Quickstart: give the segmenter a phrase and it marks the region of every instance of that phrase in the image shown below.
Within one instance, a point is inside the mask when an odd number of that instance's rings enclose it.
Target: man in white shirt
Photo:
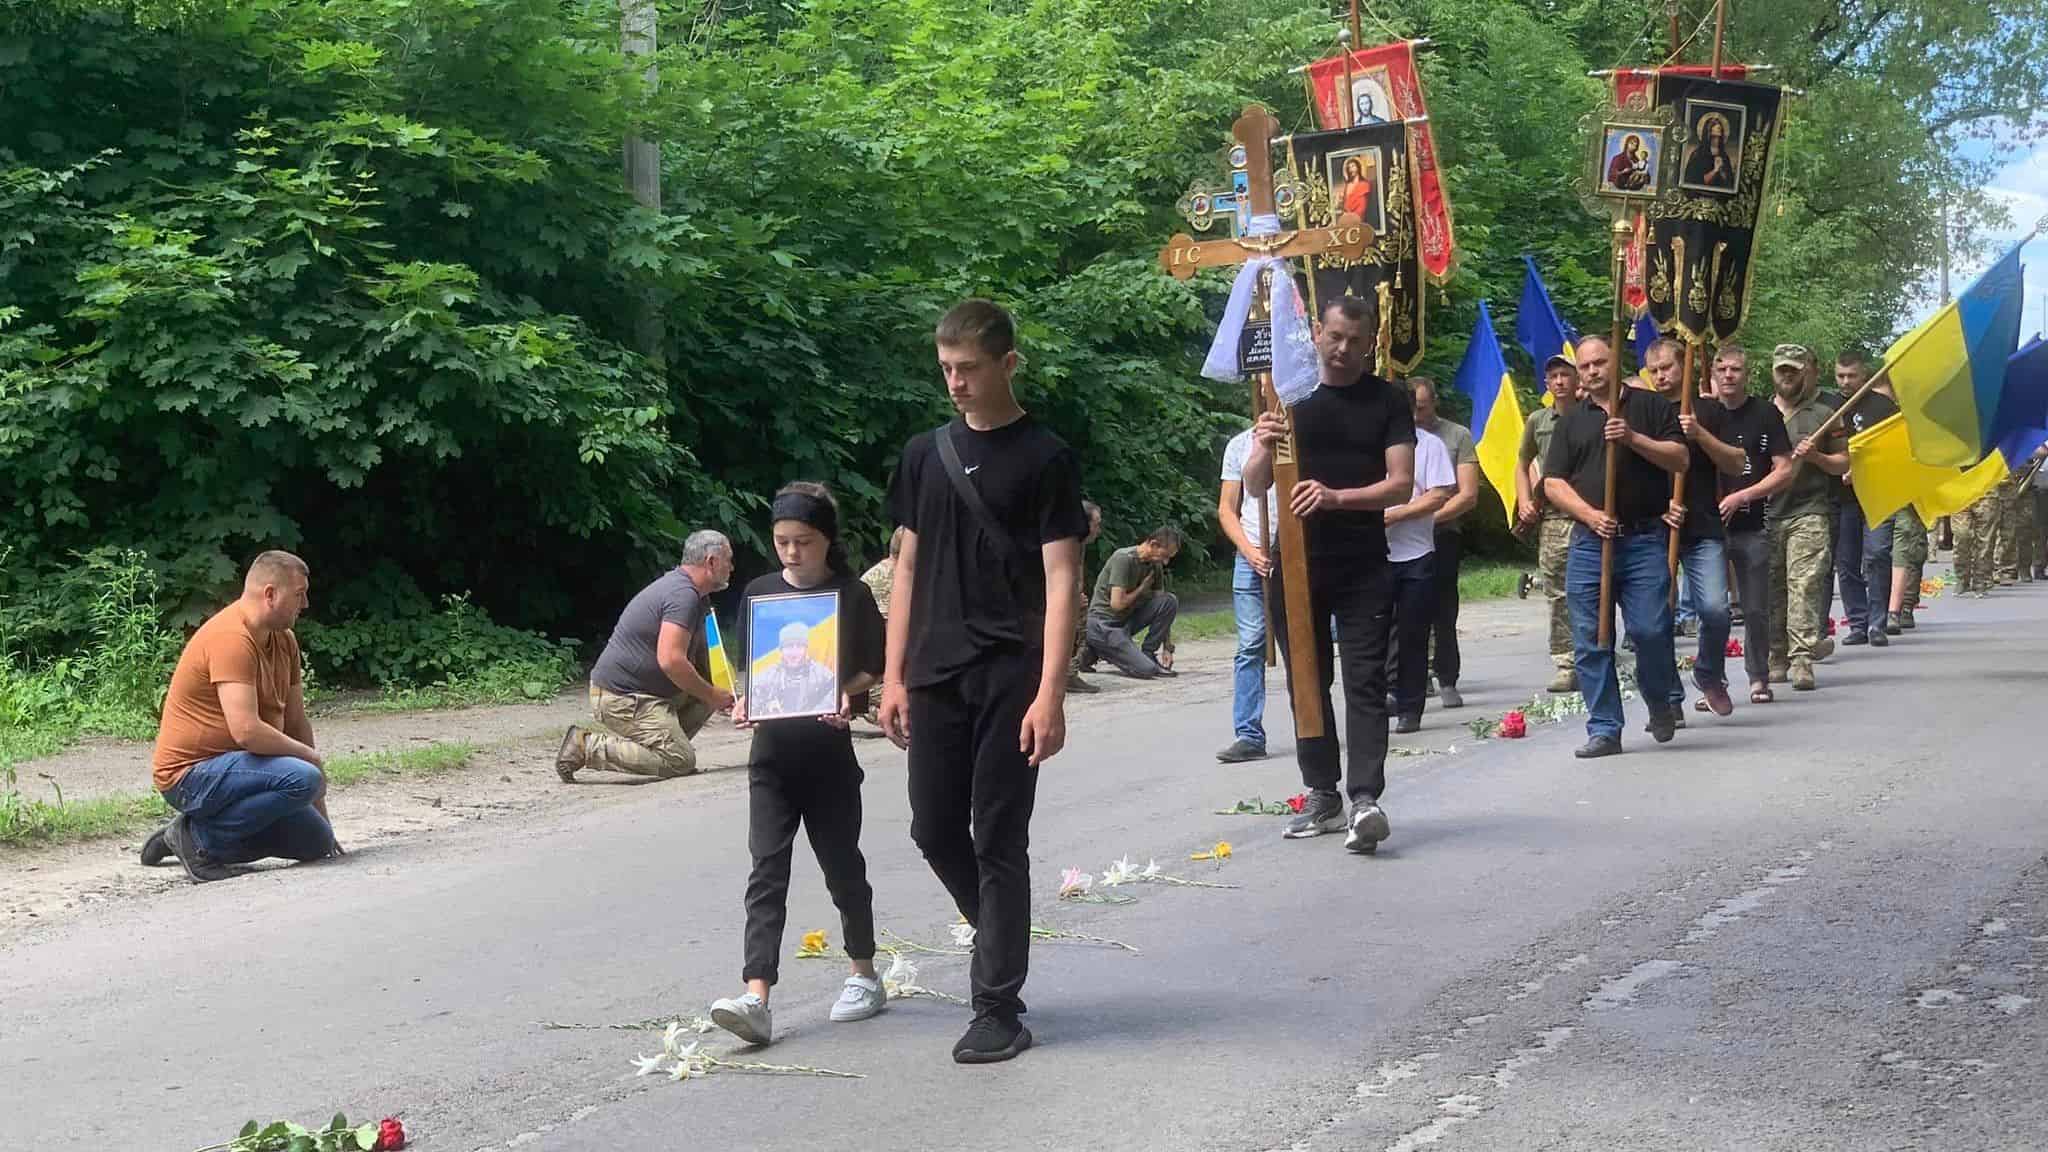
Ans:
[[[1435,568],[1435,516],[1459,491],[1459,477],[1445,441],[1417,425],[1413,493],[1408,503],[1385,510],[1386,534],[1392,579],[1393,632],[1390,711],[1395,718],[1394,733],[1418,732],[1424,707],[1429,668],[1429,635],[1437,613],[1438,589]]]
[[[1218,523],[1236,551],[1233,564],[1232,597],[1237,639],[1233,673],[1233,742],[1216,754],[1219,762],[1236,763],[1262,759],[1268,754],[1264,728],[1266,629],[1265,582],[1272,570],[1270,548],[1278,529],[1276,490],[1267,490],[1261,524],[1261,501],[1245,491],[1242,469],[1252,447],[1252,431],[1248,428],[1231,439],[1223,456],[1218,511]]]

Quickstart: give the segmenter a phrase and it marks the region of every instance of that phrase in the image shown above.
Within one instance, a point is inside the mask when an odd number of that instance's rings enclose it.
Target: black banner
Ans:
[[[1303,287],[1315,312],[1331,299],[1352,294],[1376,300],[1383,284],[1389,291],[1390,316],[1384,322],[1391,340],[1379,370],[1388,375],[1410,372],[1423,358],[1425,333],[1424,296],[1414,206],[1415,182],[1407,129],[1399,122],[1369,124],[1343,130],[1297,134],[1288,141],[1289,164],[1294,178],[1278,190],[1282,215],[1295,227],[1328,227],[1343,213],[1356,214],[1374,235],[1363,257],[1355,262],[1314,256]]]
[[[1645,208],[1649,224],[1643,279],[1650,311],[1661,331],[1678,331],[1691,340],[1721,342],[1732,340],[1746,318],[1757,231],[1781,121],[1782,92],[1777,86],[1667,74],[1657,76],[1655,99],[1660,112],[1670,115],[1662,190]]]

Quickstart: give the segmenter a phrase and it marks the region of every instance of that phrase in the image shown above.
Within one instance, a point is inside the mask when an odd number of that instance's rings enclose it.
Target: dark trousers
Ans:
[[[1462,552],[1461,532],[1453,530],[1436,533],[1433,567],[1436,590],[1436,602],[1431,629],[1434,641],[1433,666],[1438,684],[1453,687],[1460,681],[1461,657],[1457,633],[1457,620],[1460,606],[1458,578]]]
[[[801,823],[841,918],[845,951],[852,960],[872,959],[876,950],[872,895],[859,842],[862,823],[861,770],[847,736],[843,746],[795,757],[749,763],[749,850],[754,862],[746,885],[743,979],[777,983],[794,841]],[[775,723],[816,724],[817,720],[794,720]]]
[[[1336,655],[1332,649],[1333,624],[1343,660],[1345,741],[1349,760],[1347,790],[1353,802],[1375,802],[1383,794],[1389,733],[1386,706],[1386,656],[1391,624],[1391,574],[1384,558],[1309,564],[1310,628],[1319,675],[1317,691],[1325,720],[1324,736],[1296,741],[1297,757],[1305,786],[1311,790],[1336,791],[1340,777],[1340,749],[1331,701]],[[1272,598],[1275,633],[1285,654],[1289,644],[1286,597],[1277,594]],[[1291,660],[1287,660],[1289,696],[1310,686],[1295,684]]]
[[[1866,524],[1861,506],[1851,490],[1844,489],[1834,528],[1836,580],[1851,633],[1882,632],[1888,615],[1892,542],[1892,528],[1890,519],[1873,527]]]
[[[1771,628],[1770,563],[1769,531],[1759,528],[1753,530],[1728,532],[1726,545],[1744,614],[1744,669],[1752,685],[1767,685]]]
[[[1029,831],[1038,772],[1018,748],[1022,721],[1037,693],[1042,660],[1036,649],[993,652],[943,683],[909,690],[911,741],[907,766],[912,838],[976,934],[970,976],[975,1013],[1012,1018],[1026,1010],[1020,994],[1026,978],[1030,940]]]
[[[1424,712],[1429,668],[1428,637],[1436,619],[1438,592],[1436,556],[1429,553],[1415,559],[1390,563],[1392,618],[1392,640],[1388,663],[1393,686],[1394,716],[1419,716]]]

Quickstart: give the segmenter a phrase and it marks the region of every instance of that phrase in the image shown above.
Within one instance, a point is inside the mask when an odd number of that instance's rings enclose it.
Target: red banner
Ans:
[[[1711,77],[1714,71],[1711,65],[1672,65],[1657,69],[1618,69],[1613,74],[1613,94],[1615,107],[1624,111],[1646,112],[1656,103],[1655,80],[1660,73],[1691,77]],[[1747,66],[1740,64],[1724,64],[1721,69],[1721,78],[1733,80],[1747,79]]]
[[[1321,129],[1332,130],[1370,122],[1412,119],[1428,115],[1410,41],[1400,41],[1351,53],[1349,79],[1353,108],[1351,117],[1345,115],[1346,62],[1342,56],[1315,61],[1307,69],[1310,96]],[[1421,266],[1431,279],[1440,283],[1448,277],[1456,256],[1450,208],[1436,163],[1432,126],[1427,122],[1417,125],[1409,132],[1417,182],[1417,240]]]

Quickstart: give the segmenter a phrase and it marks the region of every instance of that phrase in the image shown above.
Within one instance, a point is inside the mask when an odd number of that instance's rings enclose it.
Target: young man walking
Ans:
[[[1744,611],[1744,660],[1751,704],[1771,703],[1768,664],[1772,631],[1771,550],[1764,512],[1771,499],[1793,479],[1789,437],[1779,410],[1771,403],[1751,397],[1747,391],[1748,369],[1747,352],[1737,345],[1724,345],[1718,350],[1710,373],[1717,402],[1728,413],[1720,438],[1742,450],[1744,460],[1741,473],[1725,479],[1717,510],[1726,530],[1726,547]]]
[[[1564,355],[1552,355],[1544,366],[1544,380],[1553,405],[1536,409],[1528,417],[1518,455],[1517,479],[1517,535],[1524,535],[1533,528],[1537,533],[1539,570],[1549,611],[1549,646],[1555,674],[1546,689],[1554,694],[1578,691],[1566,583],[1567,562],[1574,520],[1545,498],[1543,467],[1558,421],[1579,400],[1580,390],[1576,364]]]
[[[1246,428],[1227,443],[1222,464],[1218,511],[1218,524],[1234,548],[1232,600],[1237,642],[1233,660],[1232,743],[1217,753],[1218,762],[1239,763],[1262,759],[1268,754],[1263,718],[1266,692],[1266,582],[1273,570],[1268,550],[1278,526],[1278,507],[1271,490],[1259,501],[1245,492],[1243,469],[1252,447],[1253,432]]]
[[[1317,692],[1325,719],[1324,735],[1295,742],[1302,778],[1309,794],[1304,810],[1285,828],[1287,838],[1304,838],[1346,829],[1348,849],[1370,855],[1391,830],[1379,801],[1384,791],[1388,728],[1386,670],[1391,584],[1383,511],[1412,498],[1415,435],[1409,399],[1368,369],[1376,343],[1377,310],[1364,299],[1346,296],[1330,301],[1319,318],[1315,339],[1320,366],[1321,386],[1291,410],[1300,480],[1280,496],[1303,522],[1308,579],[1309,628],[1318,670],[1317,684],[1296,684],[1289,664],[1289,693]],[[1275,449],[1288,435],[1289,416],[1268,411],[1255,423],[1255,442],[1244,466],[1245,488],[1256,500],[1272,487]],[[1330,699],[1336,656],[1332,649],[1333,624],[1344,667],[1344,714],[1351,816],[1346,820],[1344,797],[1339,793],[1340,751]],[[1273,627],[1285,647],[1287,632],[1285,596],[1273,596]]]
[[[1706,708],[1724,717],[1734,710],[1725,679],[1726,647],[1730,629],[1726,535],[1719,505],[1722,476],[1740,476],[1747,458],[1740,447],[1728,441],[1727,411],[1717,400],[1707,399],[1697,403],[1692,414],[1678,417],[1688,444],[1688,461],[1680,497],[1665,516],[1667,526],[1680,535],[1679,561],[1699,626],[1693,678]],[[1660,393],[1677,409],[1681,405],[1683,347],[1676,340],[1658,339],[1646,351],[1645,362]],[[1678,726],[1683,727],[1685,697],[1682,682],[1675,681],[1671,702]]]
[[[1568,584],[1578,679],[1588,707],[1587,743],[1574,753],[1581,759],[1620,754],[1624,715],[1613,646],[1598,644],[1603,541],[1613,540],[1613,598],[1635,643],[1637,675],[1653,738],[1660,744],[1671,740],[1677,728],[1671,702],[1676,676],[1664,514],[1670,505],[1671,476],[1685,471],[1689,456],[1675,408],[1658,393],[1640,388],[1621,389],[1615,412],[1607,411],[1617,365],[1606,339],[1588,335],[1575,348],[1582,389],[1581,403],[1560,420],[1546,460],[1546,494],[1577,521],[1568,562]],[[1604,511],[1607,452],[1618,456],[1615,513]]]
[[[1892,520],[1867,525],[1848,472],[1841,472],[1833,538],[1835,575],[1849,626],[1841,642],[1845,646],[1886,646],[1894,532]],[[1887,379],[1881,380],[1845,415],[1845,437],[1859,435],[1900,410]],[[1835,368],[1835,387],[1845,398],[1853,395],[1869,380],[1870,368],[1862,353],[1847,349],[1838,355]]]
[[[1814,355],[1802,345],[1778,345],[1773,356],[1775,402],[1792,443],[1793,476],[1774,497],[1770,517],[1770,602],[1771,630],[1769,677],[1772,682],[1789,681],[1796,691],[1812,691],[1817,685],[1812,666],[1822,651],[1828,597],[1833,497],[1850,465],[1839,427],[1822,437],[1817,434],[1832,412],[1814,399],[1818,371]]]
[[[1033,1042],[1021,1020],[1030,941],[1029,828],[1039,767],[1065,744],[1064,695],[1078,608],[1081,540],[1088,531],[1076,458],[1067,444],[1021,409],[1011,387],[1018,360],[1011,315],[988,300],[968,300],[946,313],[935,334],[938,361],[959,418],[909,441],[890,487],[889,514],[906,531],[892,589],[880,724],[894,743],[909,750],[908,777],[913,839],[975,933],[970,973],[974,1019],[952,1053],[958,1063],[990,1063],[1012,1059]]]

